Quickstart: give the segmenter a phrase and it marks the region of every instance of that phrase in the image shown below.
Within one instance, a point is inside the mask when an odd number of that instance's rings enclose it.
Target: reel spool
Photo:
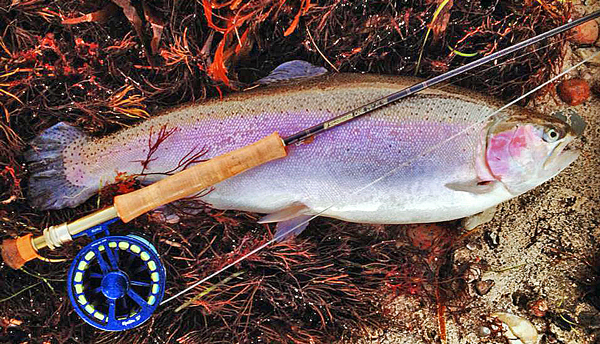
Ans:
[[[78,314],[85,322],[99,329],[110,331],[122,331],[136,327],[148,320],[161,301],[164,294],[166,274],[157,252],[153,245],[143,238],[133,235],[125,236],[108,236],[95,240],[80,251],[75,258],[70,268],[67,280],[68,293],[72,304]]]

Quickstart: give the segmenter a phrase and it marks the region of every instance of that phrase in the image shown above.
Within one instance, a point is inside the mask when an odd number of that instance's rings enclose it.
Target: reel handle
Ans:
[[[276,132],[252,144],[211,159],[189,168],[136,191],[114,197],[114,205],[121,220],[126,223],[144,213],[163,205],[197,193],[211,186],[252,168],[273,160],[285,157],[287,154],[284,143],[280,136]]]

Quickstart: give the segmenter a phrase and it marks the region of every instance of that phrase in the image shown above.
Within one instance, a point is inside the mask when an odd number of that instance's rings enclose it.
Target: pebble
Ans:
[[[570,30],[570,34],[572,35],[569,40],[573,43],[580,45],[593,44],[598,38],[599,30],[598,23],[594,20],[590,20]]]
[[[471,242],[466,244],[466,248],[471,251],[478,250],[480,250],[482,248],[481,244],[477,243],[476,243]],[[600,92],[600,87],[599,90]]]
[[[483,236],[484,240],[488,245],[491,249],[493,249],[497,248],[500,244],[500,238],[498,234],[494,232],[489,231],[485,231]]]
[[[581,104],[587,100],[590,96],[591,91],[590,86],[585,80],[581,79],[573,78],[575,79],[566,80],[560,83],[557,88],[558,93],[561,99],[566,103],[572,106]]]
[[[549,309],[549,307],[548,302],[544,299],[539,299],[529,304],[529,309],[532,314],[537,317],[544,317]]]
[[[534,325],[528,320],[518,316],[508,313],[498,312],[491,315],[492,317],[496,317],[505,324],[507,325],[510,331],[515,336],[524,344],[538,344],[538,333]]]
[[[176,214],[172,212],[168,211],[164,211],[159,209],[155,210],[151,213],[151,217],[158,222],[164,222],[170,224],[176,224],[180,222],[180,217]]]
[[[481,275],[481,271],[478,267],[473,266],[471,267],[465,271],[464,278],[467,283],[471,283],[475,281],[480,279]]]
[[[484,280],[480,281],[475,282],[475,291],[476,291],[478,295],[482,296],[488,293],[495,284],[496,283],[492,280]]]
[[[483,326],[479,326],[477,330],[477,335],[480,337],[487,337],[491,335],[491,329],[487,327],[482,325]]]

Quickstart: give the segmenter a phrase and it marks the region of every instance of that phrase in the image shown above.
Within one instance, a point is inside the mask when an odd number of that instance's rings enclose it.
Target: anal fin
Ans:
[[[308,225],[310,220],[313,216],[309,215],[302,215],[286,221],[280,222],[277,224],[276,231],[274,237],[278,242],[286,240],[298,235],[302,233],[306,229]]]

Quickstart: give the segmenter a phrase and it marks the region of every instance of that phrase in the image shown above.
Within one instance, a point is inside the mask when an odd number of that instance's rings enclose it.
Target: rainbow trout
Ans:
[[[288,157],[258,167],[216,185],[202,196],[203,201],[218,209],[232,209],[270,214],[262,222],[277,222],[288,227],[304,221],[309,215],[318,214],[353,222],[394,224],[435,222],[464,218],[483,211],[536,187],[560,172],[577,158],[579,152],[565,148],[577,135],[569,125],[558,118],[515,107],[488,118],[501,104],[487,97],[457,88],[430,89],[317,136],[314,142],[291,147]],[[113,183],[118,174],[135,175],[144,183],[150,183],[202,160],[211,158],[252,143],[277,130],[284,137],[416,83],[410,78],[338,73],[282,85],[268,86],[230,95],[221,100],[211,100],[174,109],[131,128],[100,138],[90,138],[75,127],[60,123],[48,129],[31,143],[32,149],[25,155],[30,164],[29,200],[34,206],[44,210],[77,206],[96,193],[100,186]],[[386,174],[387,176],[370,186],[364,187]]]

